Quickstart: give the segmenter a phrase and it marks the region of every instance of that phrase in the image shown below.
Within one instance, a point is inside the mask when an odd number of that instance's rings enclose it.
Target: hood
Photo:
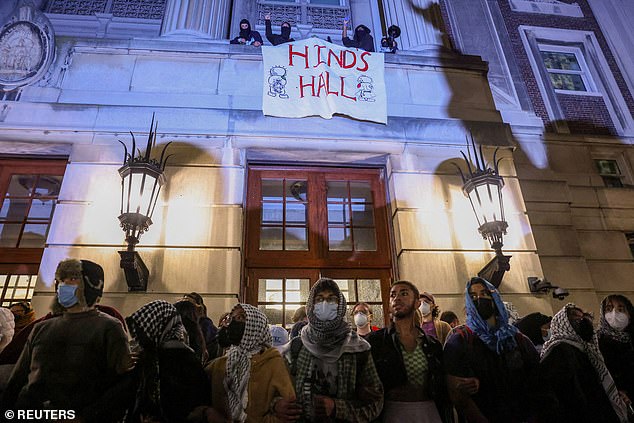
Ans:
[[[240,36],[243,38],[249,38],[249,37],[251,33],[251,27],[250,22],[246,19],[242,19],[240,22]],[[248,29],[243,29],[242,30],[241,25],[245,23],[248,25],[247,28]]]
[[[371,33],[371,31],[367,26],[363,25],[358,25],[355,29],[354,39],[358,41],[362,39]]]
[[[290,23],[286,22],[283,22],[281,28],[281,35],[283,38],[288,39],[290,38],[291,30]],[[290,26],[286,27],[283,25],[286,24]]]

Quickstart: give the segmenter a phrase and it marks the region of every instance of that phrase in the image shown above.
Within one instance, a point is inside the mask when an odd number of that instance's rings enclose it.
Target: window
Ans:
[[[620,188],[624,187],[623,180],[623,175],[618,164],[617,160],[609,159],[596,159],[595,162],[598,171],[601,176],[606,187],[615,188]]]
[[[66,164],[65,160],[36,160],[0,159],[0,229],[0,302],[4,305],[9,304],[13,301],[28,299],[32,296],[41,258],[57,201]]]
[[[392,274],[391,245],[389,235],[383,174],[381,169],[288,168],[250,167],[248,174],[246,250],[246,270],[247,280],[245,291],[247,302],[258,305],[267,315],[271,323],[290,327],[293,312],[306,302],[310,288],[319,277],[330,277],[337,281],[348,301],[350,310],[359,301],[367,302],[373,309],[375,324],[383,325],[385,302]]]
[[[540,51],[542,60],[550,78],[553,88],[558,91],[575,92],[582,92],[595,91],[582,55],[580,49],[575,47],[570,47],[547,45],[540,45]]]

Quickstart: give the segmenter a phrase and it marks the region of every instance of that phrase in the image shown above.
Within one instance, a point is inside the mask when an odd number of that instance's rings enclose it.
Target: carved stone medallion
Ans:
[[[53,59],[55,50],[53,31],[47,18],[40,12],[29,6],[24,6],[18,8],[12,17],[0,28],[0,90],[8,91],[37,81],[45,74]]]

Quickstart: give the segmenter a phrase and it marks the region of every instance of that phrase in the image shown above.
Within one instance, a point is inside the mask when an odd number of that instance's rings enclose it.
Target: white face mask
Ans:
[[[615,329],[621,331],[625,329],[629,324],[629,317],[624,313],[613,310],[613,311],[605,313],[605,317],[610,326]]]
[[[419,309],[421,312],[423,316],[425,316],[431,313],[431,305],[428,303],[423,301],[420,306]]]
[[[368,317],[363,313],[359,312],[354,315],[354,322],[357,327],[364,327],[368,322]]]
[[[324,302],[314,304],[314,312],[315,316],[318,320],[325,321],[329,321],[334,320],[337,316],[338,303],[330,303],[323,301]]]

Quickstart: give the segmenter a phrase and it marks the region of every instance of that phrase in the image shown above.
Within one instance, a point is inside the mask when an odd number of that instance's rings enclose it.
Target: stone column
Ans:
[[[228,35],[231,0],[167,0],[161,32],[163,36],[175,35],[214,39],[226,39]]]
[[[448,40],[446,36],[442,31],[444,27],[440,7],[439,0],[382,0],[386,21],[386,26],[395,25],[399,26],[401,30],[401,35],[398,40],[400,50],[431,51],[447,50],[449,46]]]

